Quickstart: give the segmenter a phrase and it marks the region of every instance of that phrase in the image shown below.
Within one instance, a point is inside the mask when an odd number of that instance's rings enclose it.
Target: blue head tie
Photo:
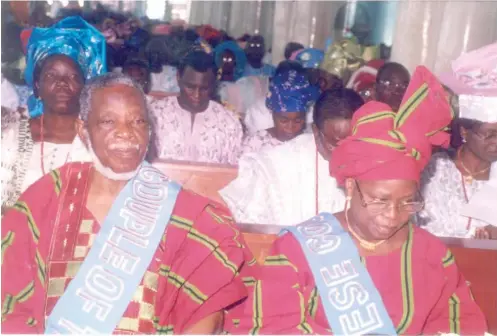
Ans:
[[[266,99],[266,107],[275,113],[288,112],[306,112],[310,103],[317,97],[317,88],[310,84],[305,74],[297,72],[296,70],[289,70],[278,73],[271,81]]]
[[[295,60],[302,64],[303,67],[307,69],[314,68],[318,68],[324,58],[324,52],[321,50],[313,48],[307,48],[302,50],[296,55]]]
[[[227,41],[218,45],[214,50],[215,62],[217,67],[220,68],[222,65],[222,57],[223,53],[227,50],[231,51],[234,54],[236,62],[235,65],[235,72],[234,76],[235,81],[243,77],[247,60],[244,50],[240,48],[236,42],[232,41]]]
[[[64,19],[49,28],[34,28],[29,40],[27,47],[25,77],[26,82],[31,89],[33,89],[34,83],[34,70],[37,63],[53,55],[64,55],[72,59],[80,67],[85,79],[89,79],[102,74],[106,72],[106,42],[104,36],[95,28],[78,16],[72,16]],[[43,113],[43,102],[32,94],[28,99],[28,106],[30,117],[37,117]]]

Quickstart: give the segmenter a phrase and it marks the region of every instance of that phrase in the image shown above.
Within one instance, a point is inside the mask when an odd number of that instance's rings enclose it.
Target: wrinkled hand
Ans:
[[[497,239],[497,227],[490,225],[488,225],[488,226],[480,228],[477,228],[474,237],[477,239]]]

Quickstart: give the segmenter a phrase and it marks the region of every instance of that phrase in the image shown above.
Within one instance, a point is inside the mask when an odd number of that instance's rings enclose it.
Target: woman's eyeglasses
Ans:
[[[391,202],[386,202],[378,200],[366,201],[364,200],[364,196],[361,190],[357,181],[355,181],[356,187],[359,193],[362,206],[368,209],[369,212],[373,214],[379,214],[384,212],[388,210],[394,205],[400,213],[401,212],[412,214],[423,210],[424,206],[424,201],[418,188],[415,199],[415,201],[405,201],[398,204]]]
[[[474,130],[472,130],[470,131],[482,140],[486,142],[486,141],[497,140],[497,131],[483,132],[485,133]]]
[[[384,80],[380,80],[378,83],[384,87],[389,89],[402,90],[406,90],[408,86],[408,84],[404,83],[396,83],[392,81]]]

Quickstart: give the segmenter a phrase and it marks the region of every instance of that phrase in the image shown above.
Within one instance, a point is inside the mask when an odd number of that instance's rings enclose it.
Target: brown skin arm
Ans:
[[[490,239],[497,240],[497,227],[490,225],[488,225],[488,226],[476,229],[475,236],[476,239]]]
[[[224,315],[223,311],[219,311],[208,316],[198,322],[186,331],[185,334],[195,335],[202,334],[220,334],[223,328],[224,319]]]

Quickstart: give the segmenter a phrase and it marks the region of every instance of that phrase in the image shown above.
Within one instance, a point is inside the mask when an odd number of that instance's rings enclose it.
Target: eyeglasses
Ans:
[[[409,84],[403,83],[396,83],[386,80],[381,80],[380,79],[379,84],[387,88],[392,89],[398,89],[403,90],[407,89],[408,85]]]
[[[477,136],[482,140],[486,142],[486,141],[497,140],[497,133],[496,131],[492,131],[483,133],[473,130],[470,131]]]
[[[418,188],[415,199],[418,201],[404,201],[399,204],[395,204],[391,202],[386,202],[377,200],[367,201],[364,200],[364,196],[361,190],[357,181],[355,181],[356,187],[359,193],[362,206],[366,208],[370,213],[375,214],[379,214],[389,210],[391,206],[395,206],[399,212],[403,212],[411,214],[416,213],[424,209],[424,201]]]

